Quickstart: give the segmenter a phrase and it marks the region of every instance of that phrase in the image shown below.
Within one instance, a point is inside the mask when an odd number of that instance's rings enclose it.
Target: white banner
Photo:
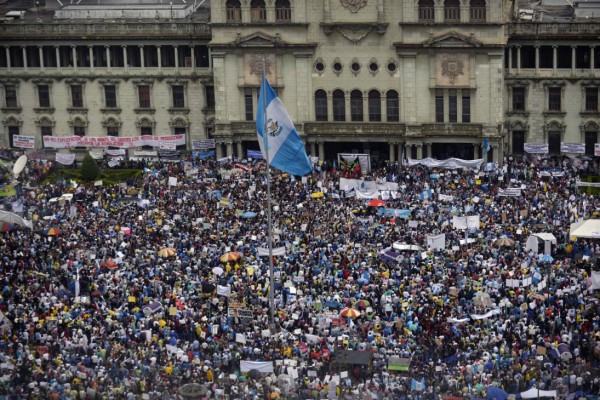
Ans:
[[[440,250],[445,248],[446,246],[446,239],[445,234],[441,234],[439,235],[427,236],[427,245],[429,249],[430,250],[434,251],[435,250]]]
[[[509,188],[505,189],[498,189],[498,196],[511,197],[520,197],[521,195],[521,189],[519,188]]]
[[[169,145],[185,145],[185,134],[177,134],[179,135],[161,136],[153,136],[149,135],[141,136],[122,137],[108,136],[103,137],[81,136],[67,136],[63,137],[51,136],[43,136],[44,148],[60,148],[83,147],[108,147],[129,148],[145,146],[152,146],[157,147]]]
[[[285,254],[285,248],[284,246],[276,248],[273,248],[272,251],[273,256],[284,256]],[[268,248],[264,248],[260,247],[258,249],[258,256],[269,256],[269,252]]]
[[[467,216],[465,217],[453,216],[453,228],[461,230],[468,229],[479,229],[480,222],[480,218],[477,214],[477,216]]]
[[[585,152],[585,143],[565,143],[561,142],[561,152],[563,153],[567,153],[584,154]]]
[[[502,311],[498,308],[496,309],[494,309],[484,314],[471,314],[471,318],[474,320],[477,320],[486,319],[494,315],[502,313],[500,312]]]
[[[453,202],[454,200],[454,196],[450,195],[438,194],[438,200],[446,202]]]
[[[419,165],[424,165],[431,168],[457,169],[462,168],[466,168],[479,169],[484,161],[483,159],[471,160],[467,160],[456,158],[452,158],[444,160],[439,160],[431,158],[426,158],[421,160],[409,159],[408,162],[409,166]]]
[[[524,151],[529,154],[548,154],[548,144],[546,143],[524,143]]]
[[[119,165],[120,164],[120,160],[118,159],[113,159],[108,162],[108,166],[111,168],[112,168]]]
[[[240,360],[240,372],[244,373],[249,371],[253,369],[258,370],[260,373],[269,374],[274,372],[273,361],[263,361],[265,362],[257,361],[248,361]]]
[[[591,276],[591,285],[590,289],[593,290],[600,290],[600,271],[592,271]]]
[[[207,139],[203,140],[192,140],[191,142],[193,151],[194,150],[202,150],[211,149],[216,147],[215,140],[213,139]]]
[[[35,137],[31,136],[13,135],[13,146],[19,148],[23,148],[34,149],[35,147]]]
[[[70,165],[74,163],[75,159],[75,154],[71,153],[56,153],[55,157],[55,161],[61,164],[66,165]]]
[[[103,159],[104,155],[104,152],[101,150],[90,150],[89,153],[92,158],[96,160]]]
[[[217,285],[216,295],[221,295],[227,297],[229,297],[231,294],[231,287],[229,286],[225,286]]]

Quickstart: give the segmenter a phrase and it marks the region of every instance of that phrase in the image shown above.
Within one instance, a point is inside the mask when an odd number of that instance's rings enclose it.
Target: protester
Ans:
[[[567,166],[508,160],[506,168],[482,172],[473,169],[439,170],[421,166],[383,165],[362,179],[397,184],[397,190],[386,192],[386,204],[377,209],[339,185],[340,177],[349,175],[326,166],[303,179],[272,171],[271,188],[273,248],[283,248],[283,255],[273,256],[275,321],[269,322],[269,258],[258,253],[268,247],[267,188],[261,163],[188,160],[184,162],[128,161],[123,166],[144,169],[142,177],[119,186],[75,185],[69,180],[42,185],[53,165],[31,160],[21,178],[21,192],[7,203],[22,207],[18,214],[33,221],[34,229],[19,226],[0,234],[0,347],[0,392],[10,398],[171,399],[186,382],[202,383],[205,398],[255,399],[298,398],[396,399],[414,395],[432,399],[443,395],[483,397],[492,385],[512,394],[534,387],[562,394],[597,395],[600,391],[600,299],[591,279],[600,249],[599,242],[569,237],[569,223],[596,216],[600,201],[576,187],[580,171]],[[546,259],[525,247],[530,233],[550,232],[558,239]],[[241,373],[241,361],[273,361],[273,374]],[[370,352],[372,360],[365,366],[335,356],[343,350]],[[453,216],[479,216],[480,225],[463,230],[454,228]],[[399,251],[390,259],[382,254],[395,243],[421,246],[422,251]],[[446,234],[442,249],[428,250],[427,236]],[[411,361],[407,372],[388,371],[388,365],[399,358]],[[360,316],[339,316],[344,307],[356,308]],[[520,188],[520,196],[499,196],[507,188]],[[250,317],[228,313],[237,307],[250,311]],[[410,210],[402,217],[378,210]],[[234,252],[241,257],[222,261],[223,254]],[[510,239],[500,247],[498,238]]]

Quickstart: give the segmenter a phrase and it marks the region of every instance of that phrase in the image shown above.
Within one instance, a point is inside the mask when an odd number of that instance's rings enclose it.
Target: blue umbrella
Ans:
[[[506,400],[508,396],[508,393],[501,389],[497,387],[493,386],[488,386],[490,387],[487,387],[486,399],[489,400]]]
[[[338,301],[330,300],[331,301],[326,301],[324,304],[324,306],[332,309],[338,309],[342,308],[343,305],[339,302]]]
[[[555,259],[551,256],[547,254],[546,254],[542,256],[541,261],[541,262],[545,262],[552,263],[554,260]]]
[[[252,218],[256,217],[257,213],[255,212],[250,211],[246,211],[240,216],[243,218]]]

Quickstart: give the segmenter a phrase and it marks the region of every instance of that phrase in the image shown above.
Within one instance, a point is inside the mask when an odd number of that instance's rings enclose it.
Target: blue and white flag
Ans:
[[[423,201],[428,199],[432,197],[432,190],[430,189],[428,189],[420,193],[420,199]]]
[[[488,153],[490,149],[489,140],[488,138],[484,138],[483,141],[482,146],[482,150],[484,155]]]
[[[260,92],[256,120],[256,126],[260,148],[265,160],[268,144],[268,161],[271,166],[290,174],[303,176],[311,172],[312,168],[303,143],[285,107],[264,76],[263,77]]]
[[[483,171],[486,172],[490,172],[496,170],[497,166],[496,167],[496,163],[492,162],[488,162],[490,163],[485,163],[483,167]]]
[[[536,267],[535,271],[532,276],[532,281],[535,285],[536,284],[542,281],[542,277],[543,279],[541,272]]]
[[[425,385],[424,378],[422,378],[421,381],[418,381],[414,379],[411,380],[411,391],[422,391],[425,389]]]
[[[247,150],[247,158],[256,159],[264,159],[262,152],[257,150]]]

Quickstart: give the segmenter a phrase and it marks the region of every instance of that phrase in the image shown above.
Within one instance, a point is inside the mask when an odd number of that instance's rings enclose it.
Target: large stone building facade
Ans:
[[[53,10],[31,8],[20,18],[0,24],[0,147],[12,147],[14,135],[35,137],[35,148],[43,148],[43,136],[122,136],[184,134],[186,139],[180,148],[191,149],[194,140],[214,139],[217,157],[232,156],[245,157],[247,150],[258,149],[254,125],[261,76],[264,71],[288,110],[311,155],[331,160],[340,152],[370,153],[372,160],[435,157],[483,158],[501,163],[503,156],[523,153],[526,143],[547,143],[550,153],[560,152],[561,142],[586,143],[586,153],[592,154],[599,130],[597,74],[600,58],[594,43],[597,31],[595,22],[546,23],[520,20],[515,1],[494,0],[211,0],[209,9],[181,1],[142,7],[131,5],[72,5]]]

